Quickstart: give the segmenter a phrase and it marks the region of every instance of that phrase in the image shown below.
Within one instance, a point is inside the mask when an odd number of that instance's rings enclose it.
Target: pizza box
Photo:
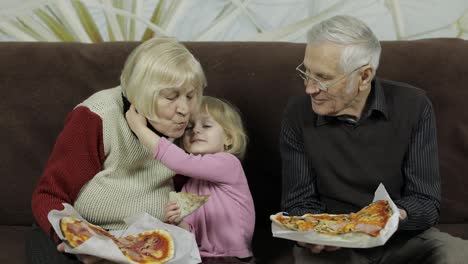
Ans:
[[[395,232],[397,230],[400,216],[399,211],[387,192],[383,184],[380,184],[375,192],[373,202],[379,200],[387,200],[392,210],[392,214],[384,228],[381,230],[379,235],[375,237],[361,233],[352,233],[336,235],[329,235],[320,233],[313,231],[295,231],[282,226],[274,221],[274,216],[284,213],[280,212],[269,217],[272,221],[272,231],[273,237],[277,237],[300,242],[315,244],[348,248],[369,248],[384,245]]]

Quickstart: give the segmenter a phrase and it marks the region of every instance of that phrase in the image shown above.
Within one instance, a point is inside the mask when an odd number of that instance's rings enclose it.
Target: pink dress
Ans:
[[[249,189],[247,180],[240,161],[234,155],[224,152],[214,154],[196,155],[188,154],[165,138],[161,138],[154,154],[156,159],[160,161],[166,166],[177,173],[192,178],[183,186],[182,191],[195,194],[211,196],[207,203],[183,220],[191,225],[192,231],[195,235],[199,248],[201,257],[232,256],[243,258],[252,256],[251,243],[255,222],[255,213],[253,200]]]

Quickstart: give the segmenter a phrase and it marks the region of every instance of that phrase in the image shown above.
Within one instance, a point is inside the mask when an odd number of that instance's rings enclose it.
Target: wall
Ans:
[[[81,0],[95,23],[102,41],[117,40],[141,40],[146,28],[143,22],[153,25],[158,34],[172,35],[182,40],[203,41],[281,41],[304,42],[306,29],[319,21],[337,14],[349,14],[364,20],[374,31],[381,40],[412,39],[440,37],[455,37],[468,39],[468,0],[254,0],[179,0],[159,1],[139,0],[135,1],[115,0]],[[76,8],[70,0],[0,0],[0,40],[24,40],[97,42],[86,35],[86,31],[80,23],[80,17],[76,15]],[[69,35],[61,35],[47,27],[47,16],[44,20],[44,13],[49,14],[49,20],[56,18],[60,27],[69,31]],[[160,8],[154,19],[150,21],[156,7]],[[113,27],[115,32],[109,37],[109,29]],[[131,26],[131,20],[137,21]]]

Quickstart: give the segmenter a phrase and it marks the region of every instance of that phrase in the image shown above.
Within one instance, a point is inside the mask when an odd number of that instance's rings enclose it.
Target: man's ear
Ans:
[[[363,68],[360,73],[360,90],[364,90],[369,88],[374,75],[374,69],[369,65],[368,65],[364,67]]]

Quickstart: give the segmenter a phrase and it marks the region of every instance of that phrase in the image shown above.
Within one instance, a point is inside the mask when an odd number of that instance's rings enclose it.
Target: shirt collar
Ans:
[[[388,120],[389,116],[386,101],[385,94],[382,86],[380,80],[376,77],[372,82],[372,89],[370,93],[362,114],[360,119],[365,119],[371,116],[374,111],[381,113],[384,118]],[[332,116],[325,116],[317,115],[316,122],[316,126],[324,125],[328,123],[333,120],[336,120],[336,117]]]

